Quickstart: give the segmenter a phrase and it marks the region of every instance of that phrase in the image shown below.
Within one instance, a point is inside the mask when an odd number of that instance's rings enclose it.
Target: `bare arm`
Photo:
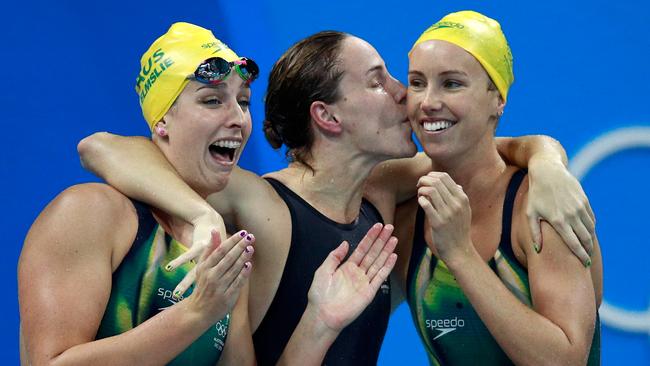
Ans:
[[[225,348],[219,360],[218,365],[233,365],[238,366],[255,365],[256,361],[248,312],[249,285],[247,283],[242,289],[238,300],[231,314],[231,321],[228,332]]]
[[[91,184],[73,187],[65,191],[49,204],[32,226],[25,241],[18,268],[20,311],[24,341],[30,364],[162,364],[170,361],[230,310],[224,299],[235,299],[242,280],[248,276],[249,271],[240,270],[234,260],[240,261],[236,246],[224,243],[222,252],[215,251],[203,257],[206,271],[202,271],[194,294],[125,333],[100,340],[94,340],[111,292],[112,274],[128,250],[137,230],[137,217],[131,202],[109,186]],[[203,275],[214,269],[220,276]],[[223,277],[232,279],[228,284],[219,279]],[[224,290],[205,292],[206,288]],[[214,262],[215,266],[208,266],[208,260]],[[230,245],[233,251],[223,252]]]
[[[595,293],[590,271],[579,264],[556,232],[547,224],[542,225],[546,248],[544,252],[536,255],[529,246],[519,244],[531,235],[517,235],[518,243],[526,255],[533,305],[533,309],[528,308],[511,293],[476,251],[472,243],[470,232],[471,213],[467,198],[459,187],[449,177],[434,175],[432,180],[422,185],[418,201],[425,211],[433,232],[433,248],[450,269],[473,306],[501,347],[516,364],[531,365],[586,364],[594,329],[596,309]]]
[[[149,204],[183,219],[192,224],[201,224],[206,227],[215,228],[220,232],[223,241],[226,237],[225,226],[222,217],[215,212],[213,208],[184,182],[158,148],[147,138],[134,136],[130,137],[120,136],[104,132],[99,132],[85,138],[78,144],[78,150],[83,168],[92,172],[126,195]],[[201,238],[194,238],[194,243],[201,241],[206,246],[210,239],[209,231],[203,233]],[[221,209],[225,211],[230,207],[227,203],[227,195],[223,195]]]
[[[497,138],[497,144],[499,151],[507,161],[521,167],[528,166],[530,181],[529,199],[526,209],[530,228],[533,234],[533,246],[537,252],[542,251],[543,243],[540,221],[545,220],[551,224],[574,254],[581,259],[582,263],[587,266],[591,263],[590,255],[594,248],[595,232],[595,218],[587,197],[578,181],[570,173],[566,168],[567,162],[566,154],[560,143],[551,137],[538,135],[540,136],[526,136],[519,138]]]

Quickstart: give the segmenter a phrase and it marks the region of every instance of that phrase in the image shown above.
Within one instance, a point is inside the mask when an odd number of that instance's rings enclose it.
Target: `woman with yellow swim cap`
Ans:
[[[506,105],[509,88],[513,81],[512,54],[498,22],[474,11],[462,11],[447,15],[427,29],[415,43],[409,55],[407,110],[413,128],[434,171],[421,177],[418,183],[418,196],[402,205],[396,212],[396,232],[400,242],[397,275],[406,294],[413,318],[430,360],[433,365],[580,364],[599,364],[600,340],[597,310],[602,297],[602,264],[597,241],[589,262],[582,263],[573,255],[558,233],[546,222],[541,223],[542,241],[534,245],[533,233],[527,224],[526,205],[529,199],[528,178],[526,171],[506,163],[497,152],[494,133]]]
[[[197,264],[189,263],[174,267],[168,262],[189,250],[183,243],[193,245],[193,224],[129,198],[105,184],[80,184],[66,190],[53,200],[34,222],[25,241],[18,269],[21,328],[21,358],[25,364],[173,364],[178,365],[253,364],[255,360],[248,320],[248,293],[245,284],[251,272],[254,236],[243,229],[229,238],[221,238],[216,230],[211,232]],[[251,126],[249,85],[258,74],[257,66],[252,60],[238,56],[208,30],[188,23],[174,23],[168,31],[154,42],[142,57],[140,71],[136,79],[136,89],[145,119],[152,130],[153,145],[173,166],[181,180],[204,198],[224,188],[250,134]],[[315,312],[331,312],[331,298],[349,303],[352,291],[370,285],[350,276],[360,264],[343,260],[334,252],[325,261],[313,284]],[[352,254],[357,261],[374,263],[376,244],[371,238],[364,238],[367,245]],[[197,281],[188,293],[178,293],[174,289],[191,270]],[[296,337],[307,352],[312,345],[323,348],[321,339],[306,339],[299,333]],[[300,330],[313,335],[324,326],[308,318]],[[343,320],[354,317],[356,309],[351,306],[350,313],[340,312],[336,315]],[[155,185],[166,185],[165,181],[157,180]]]

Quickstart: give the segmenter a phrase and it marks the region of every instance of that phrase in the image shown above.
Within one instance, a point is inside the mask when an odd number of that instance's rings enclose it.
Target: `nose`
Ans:
[[[399,81],[391,76],[390,81],[391,88],[389,92],[390,92],[394,99],[397,104],[406,104],[406,100],[407,90],[405,86]]]
[[[237,128],[241,129],[244,122],[245,116],[245,112],[239,104],[237,100],[233,100],[229,105],[226,123],[225,126],[229,128]]]
[[[420,105],[421,110],[427,113],[433,112],[442,109],[443,104],[438,94],[431,85],[429,86],[426,91]]]

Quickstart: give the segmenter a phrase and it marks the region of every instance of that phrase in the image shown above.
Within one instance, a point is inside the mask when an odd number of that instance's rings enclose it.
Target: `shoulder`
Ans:
[[[432,161],[424,153],[420,152],[410,158],[389,160],[379,164],[374,168],[369,177],[364,188],[364,194],[370,201],[381,207],[383,202],[389,202],[393,205],[401,203],[415,195],[417,182],[420,177],[427,174],[434,169]]]
[[[37,244],[39,251],[49,248],[58,251],[66,249],[76,253],[91,250],[105,251],[110,254],[119,245],[129,245],[136,233],[138,225],[136,211],[130,200],[113,188],[104,184],[90,183],[72,186],[60,193],[40,214],[30,229],[26,239],[23,252],[29,251],[30,247]]]

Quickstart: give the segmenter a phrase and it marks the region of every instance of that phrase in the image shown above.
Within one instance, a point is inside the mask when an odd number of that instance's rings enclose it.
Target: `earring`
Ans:
[[[167,136],[167,132],[165,128],[159,125],[157,125],[156,124],[155,129],[156,134],[160,136],[160,137],[164,137]]]
[[[503,110],[499,110],[497,113],[497,116],[500,117],[502,116],[504,112]]]

